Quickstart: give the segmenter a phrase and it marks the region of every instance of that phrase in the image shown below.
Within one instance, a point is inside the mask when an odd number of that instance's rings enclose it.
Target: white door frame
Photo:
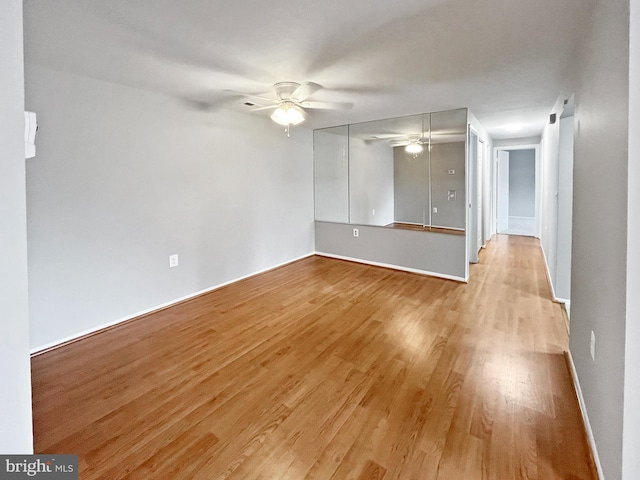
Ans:
[[[539,144],[509,145],[503,145],[493,148],[493,155],[492,157],[495,167],[497,167],[497,155],[499,150],[535,150],[535,224],[536,226],[535,237],[540,239],[541,225],[541,196],[540,192],[542,175],[541,143]],[[493,205],[492,220],[493,226],[492,231],[497,232],[497,168],[494,168],[493,187],[492,197]]]
[[[468,170],[467,179],[466,210],[467,208],[466,236],[467,260],[471,263],[478,263],[478,251],[477,246],[478,240],[477,235],[478,229],[477,220],[478,216],[477,211],[478,207],[477,203],[478,169],[478,161],[480,141],[480,134],[469,124],[467,135],[468,152],[467,150],[467,166]],[[475,146],[471,147],[472,135],[475,139]],[[475,152],[475,157],[471,158],[472,152]]]
[[[492,212],[493,204],[491,196],[492,189],[493,169],[491,151],[492,153],[490,142],[485,141],[484,146],[484,172],[483,195],[483,228],[484,236],[483,241],[484,247],[491,238],[493,234],[492,225]]]
[[[509,197],[510,193],[509,168],[510,152],[506,150],[498,150],[496,153],[496,170],[497,174],[496,187],[496,233],[502,233],[508,230],[509,226]]]
[[[477,154],[477,169],[478,175],[476,180],[477,188],[476,196],[477,200],[476,212],[477,218],[477,228],[478,234],[477,243],[478,251],[485,246],[485,239],[486,235],[485,226],[485,214],[486,210],[484,190],[486,170],[485,165],[485,141],[479,137],[477,145],[478,149]]]

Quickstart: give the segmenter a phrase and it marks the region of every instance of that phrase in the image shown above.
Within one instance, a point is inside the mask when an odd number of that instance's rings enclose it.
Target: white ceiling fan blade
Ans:
[[[404,134],[377,134],[372,136],[374,139],[379,140],[385,140],[401,138],[403,139],[408,137],[408,135]]]
[[[296,89],[291,95],[291,97],[299,101],[304,101],[308,98],[314,93],[322,88],[322,86],[316,83],[312,82],[305,82],[296,88]]]
[[[398,146],[407,145],[410,143],[426,144],[429,143],[429,139],[418,135],[412,134],[377,134],[372,136],[372,140],[377,141],[388,141],[390,145],[394,146]]]
[[[280,104],[273,104],[275,105],[267,106],[262,106],[255,108],[251,109],[251,111],[259,111],[276,109],[279,105]]]
[[[304,108],[315,109],[323,109],[344,110],[348,110],[353,107],[353,103],[337,102],[325,102],[307,101],[299,102],[299,105]]]
[[[253,103],[260,106],[266,106],[271,104],[275,105],[279,104],[279,101],[271,98],[254,95],[243,94],[242,96],[244,100],[249,101],[247,102]]]

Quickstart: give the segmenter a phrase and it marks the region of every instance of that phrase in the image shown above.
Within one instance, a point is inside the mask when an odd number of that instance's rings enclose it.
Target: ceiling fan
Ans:
[[[290,127],[295,126],[303,122],[306,118],[306,110],[312,109],[347,110],[353,107],[353,103],[337,102],[331,102],[309,101],[308,98],[323,86],[312,82],[307,82],[302,84],[295,82],[277,82],[273,87],[276,99],[262,96],[248,95],[243,95],[248,104],[257,106],[251,111],[270,110],[274,110],[270,118],[275,122],[284,126],[288,136]]]

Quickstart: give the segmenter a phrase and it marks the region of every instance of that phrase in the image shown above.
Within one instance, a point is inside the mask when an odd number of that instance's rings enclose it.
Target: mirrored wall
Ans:
[[[319,221],[415,229],[443,228],[458,231],[465,230],[465,165],[467,130],[467,109],[455,110],[389,119],[315,130],[314,141],[315,220]]]

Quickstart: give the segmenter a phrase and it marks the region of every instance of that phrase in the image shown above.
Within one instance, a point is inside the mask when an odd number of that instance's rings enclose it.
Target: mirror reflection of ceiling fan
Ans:
[[[431,151],[432,145],[445,143],[460,142],[464,142],[465,138],[465,131],[441,129],[442,130],[427,132],[424,136],[420,134],[389,133],[379,134],[375,134],[370,137],[369,141],[387,141],[391,147],[400,147],[404,146],[407,153],[411,154],[415,157],[423,151],[425,145],[428,146],[428,151]]]
[[[423,145],[429,145],[430,150],[430,142],[429,138],[421,136],[420,134],[413,135],[399,134],[381,134],[371,137],[375,140],[386,140],[391,147],[400,147],[404,146],[406,152],[413,155],[414,157],[423,152],[424,148]]]
[[[306,119],[307,110],[319,109],[332,110],[347,110],[353,107],[353,103],[312,101],[308,99],[323,86],[312,82],[307,82],[302,84],[295,82],[281,82],[274,84],[275,99],[263,96],[249,95],[243,95],[246,104],[257,107],[251,111],[270,110],[274,110],[270,118],[275,122],[284,126],[288,136],[290,127],[298,125]]]

